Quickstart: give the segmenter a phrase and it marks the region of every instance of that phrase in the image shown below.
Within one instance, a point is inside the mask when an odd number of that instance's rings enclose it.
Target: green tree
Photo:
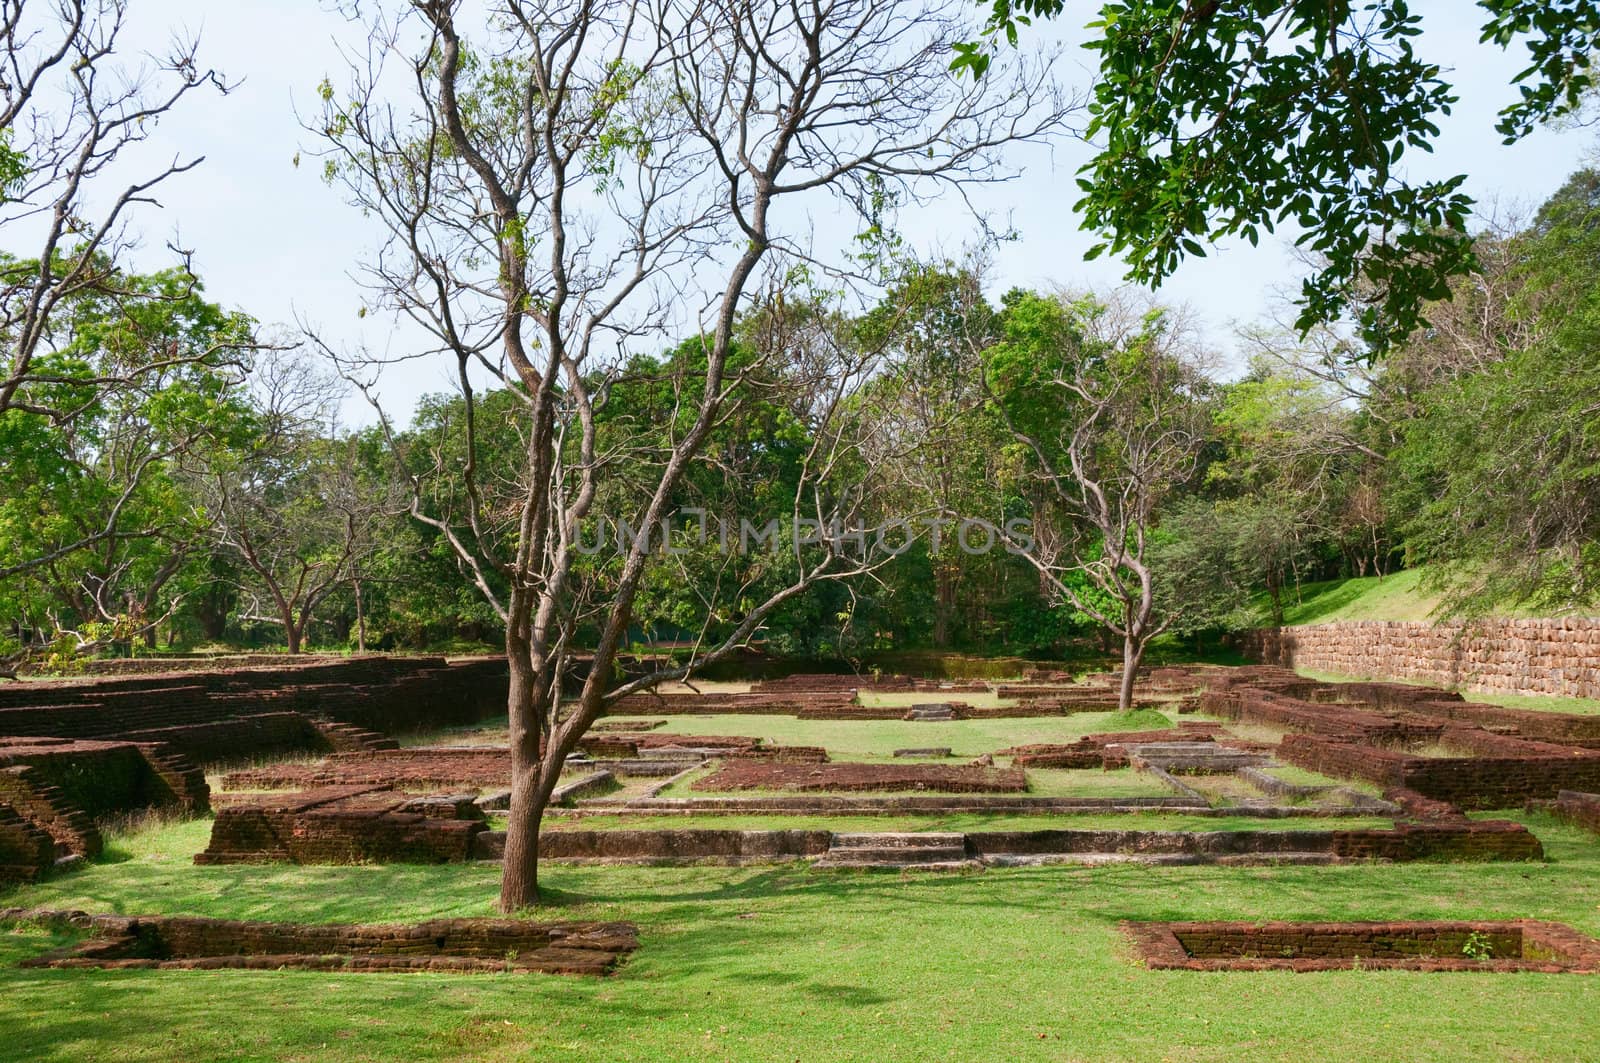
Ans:
[[[665,327],[702,335],[705,370],[684,381],[685,422],[658,463],[632,527],[658,528],[711,433],[728,412],[739,321],[754,309],[780,305],[809,272],[841,272],[841,254],[821,245],[799,254],[787,207],[834,193],[867,215],[884,185],[899,193],[991,174],[1006,143],[1060,131],[1067,108],[1036,63],[994,86],[956,86],[937,61],[971,26],[936,4],[856,0],[819,7],[789,6],[758,14],[736,2],[644,7],[628,0],[571,4],[509,0],[485,18],[476,7],[447,3],[362,6],[373,41],[417,40],[406,102],[395,102],[374,70],[357,70],[348,94],[323,86],[329,173],[390,236],[369,268],[379,300],[429,328],[466,398],[465,526],[412,509],[448,543],[504,624],[513,787],[499,903],[508,911],[536,903],[539,823],[570,751],[609,704],[738,650],[773,610],[839,570],[833,551],[774,594],[749,601],[722,641],[675,667],[616,683],[618,656],[633,629],[639,592],[651,568],[649,540],[636,538],[602,597],[588,597],[576,544],[617,466],[602,447],[597,412],[629,352],[662,343]],[[522,405],[514,537],[491,542],[475,469],[473,366],[495,373]],[[812,423],[834,419],[855,379],[844,348],[819,347],[829,358],[815,370]],[[793,504],[830,520],[837,507],[821,486],[836,465],[820,452],[810,466],[808,494]],[[595,627],[591,668],[576,692],[567,688],[578,626]],[[705,307],[698,322],[673,322],[673,310],[688,304]]]
[[[985,370],[1007,424],[1031,465],[1031,473],[1047,493],[1055,519],[1035,528],[1033,545],[1024,554],[1058,593],[1123,639],[1123,666],[1119,703],[1124,710],[1131,708],[1134,679],[1148,643],[1177,620],[1177,612],[1159,613],[1151,547],[1163,505],[1196,474],[1209,429],[1208,383],[1196,365],[1182,328],[1164,310],[1138,310],[1089,298],[1067,301],[1016,291],[1005,299],[1001,341],[985,353]],[[1103,597],[1081,594],[1067,573],[1082,574]]]
[[[1554,610],[1594,605],[1600,572],[1600,416],[1594,401],[1600,375],[1600,174],[1583,170],[1545,203],[1527,229],[1511,238],[1513,266],[1496,289],[1499,316],[1519,324],[1500,351],[1435,374],[1415,398],[1418,415],[1409,422],[1394,458],[1394,508],[1411,515],[1405,524],[1407,552],[1413,561],[1427,561],[1450,612],[1470,615],[1518,605]]]
[[[33,359],[35,376],[23,393],[42,408],[20,403],[0,413],[0,582],[0,606],[42,636],[78,632],[82,647],[97,645],[99,638],[83,635],[84,625],[129,622],[153,645],[157,622],[172,618],[183,598],[183,574],[203,538],[197,502],[173,473],[176,463],[231,432],[244,407],[242,383],[254,341],[251,319],[203,300],[198,282],[183,269],[147,275],[117,274],[110,291],[86,290],[59,304],[51,319],[50,350]],[[137,384],[111,387],[100,382],[124,378],[137,366]]]
[[[1324,265],[1303,283],[1299,324],[1303,331],[1353,311],[1374,353],[1415,331],[1427,302],[1448,297],[1448,279],[1468,273],[1474,263],[1467,225],[1473,201],[1461,191],[1464,175],[1423,182],[1406,179],[1400,165],[1407,151],[1430,151],[1456,96],[1437,65],[1422,60],[1413,45],[1424,25],[1405,0],[1123,0],[1099,4],[1087,45],[1099,63],[1087,133],[1097,149],[1080,182],[1085,227],[1105,237],[1098,247],[1126,257],[1130,280],[1157,285],[1187,257],[1205,255],[1205,245],[1235,235],[1254,242],[1284,222],[1299,226],[1298,243],[1322,256]],[[1513,144],[1541,122],[1575,112],[1596,80],[1590,56],[1600,34],[1600,8],[1587,0],[1478,0],[1482,41],[1504,48],[1520,42],[1529,56],[1495,128]],[[993,0],[986,38],[960,46],[954,64],[982,76],[998,39],[1014,41],[1030,17],[1057,17],[1067,10],[1066,0]]]

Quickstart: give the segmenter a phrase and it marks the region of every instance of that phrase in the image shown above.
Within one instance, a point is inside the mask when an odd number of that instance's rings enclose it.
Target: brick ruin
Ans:
[[[1489,692],[1548,694],[1600,698],[1600,619],[1570,617],[1555,619],[1484,619],[1467,624],[1415,622],[1351,621],[1249,632],[1242,647],[1253,658],[1269,664],[1355,675],[1384,675],[1417,679],[1444,686]]]
[[[190,970],[295,968],[357,973],[418,971],[459,973],[536,972],[597,976],[609,974],[638,947],[637,927],[627,922],[544,923],[518,919],[440,919],[408,924],[377,925],[250,922],[187,916],[127,916],[9,909],[0,911],[0,920],[41,922],[88,931],[81,942],[22,962],[26,967]]]
[[[1187,720],[1176,728],[1154,731],[1090,734],[1066,744],[1030,744],[999,750],[996,756],[1011,756],[1013,765],[1019,767],[1115,770],[1129,765],[1128,746],[1140,743],[1171,742],[1211,742],[1222,729],[1222,724]]]
[[[0,687],[0,735],[159,742],[201,764],[281,753],[316,752],[381,745],[388,734],[438,727],[472,724],[504,711],[506,665],[500,658],[449,662],[442,658],[367,657],[268,668],[65,682],[29,682]]]
[[[1181,706],[1288,730],[1283,742],[1240,739],[1215,721],[1186,720],[1160,731],[1094,733],[1068,743],[1021,746],[997,751],[1011,766],[995,768],[990,757],[971,763],[830,763],[824,749],[772,747],[752,736],[675,734],[643,729],[608,729],[586,736],[572,764],[592,772],[563,786],[558,798],[577,801],[571,814],[628,813],[913,814],[919,812],[1059,813],[1172,809],[1192,814],[1274,816],[1373,815],[1400,819],[1391,830],[1268,832],[1274,853],[1287,845],[1303,859],[1532,859],[1541,855],[1537,839],[1516,823],[1469,821],[1461,807],[1507,807],[1534,783],[1528,763],[1553,763],[1564,777],[1600,764],[1600,751],[1535,742],[1511,733],[1506,717],[1495,718],[1493,731],[1471,721],[1475,707],[1446,692],[1396,684],[1322,684],[1280,669],[1167,668],[1150,674],[1150,686]],[[247,799],[222,811],[204,862],[288,859],[306,862],[391,859],[427,861],[494,858],[497,834],[483,822],[483,810],[503,808],[504,790],[483,793],[450,829],[451,815],[420,809],[400,791],[493,791],[509,784],[509,754],[503,747],[443,747],[332,754],[316,764],[283,764],[233,773],[224,778],[228,788],[287,788],[307,793]],[[1133,765],[1177,797],[1036,797],[1028,794],[1028,768],[1117,769]],[[1163,832],[1134,832],[1120,841],[1088,833],[1093,842],[1178,859],[1253,858],[1249,831],[1202,831],[1203,842],[1152,841]],[[661,853],[631,842],[640,859],[690,859],[674,845],[710,846],[693,859],[754,859],[774,843],[781,858],[793,857],[784,843],[726,839],[774,832],[696,832],[697,842],[668,842]],[[1289,783],[1261,769],[1275,758],[1339,778],[1371,778],[1387,788],[1384,801],[1339,785]],[[859,678],[794,676],[752,694],[803,701],[810,696],[836,697]],[[1261,797],[1217,802],[1195,775],[1234,774]],[[716,770],[690,784],[694,797],[659,798],[660,789],[710,759]],[[1021,832],[1036,837],[1019,852],[987,856],[1028,859],[1028,845],[1076,846],[1079,833]],[[613,773],[663,776],[666,782],[612,797]],[[1422,756],[1407,746],[1448,740],[1464,750],[1461,758]],[[1562,718],[1533,725],[1541,733],[1586,734],[1589,725]],[[550,855],[579,843],[555,810]],[[1458,760],[1472,767],[1471,785],[1447,786],[1442,781]],[[720,705],[736,695],[671,694],[663,699],[710,699]],[[1083,685],[1111,687],[1117,678],[1110,674]],[[892,684],[918,693],[912,681]]]
[[[152,807],[174,808],[189,814],[202,814],[209,810],[209,788],[200,769],[160,744],[40,738],[0,739],[0,839],[0,880],[33,880],[52,868],[101,854],[102,842],[97,819]],[[46,848],[38,845],[40,835],[49,840]]]
[[[1114,675],[1096,675],[1074,683],[1069,676],[1052,673],[1041,683],[954,682],[902,676],[801,674],[753,683],[748,692],[647,692],[630,695],[609,708],[611,715],[785,715],[804,720],[899,720],[919,718],[907,706],[867,706],[860,703],[859,694],[927,694],[929,703],[948,704],[951,713],[942,719],[985,719],[1041,717],[1116,710],[1117,690]],[[1174,678],[1185,693],[1195,688],[1191,672],[1181,669],[1157,669],[1151,672],[1142,694],[1172,693]],[[959,700],[962,694],[990,694],[1014,701],[1011,705],[975,706]],[[1166,704],[1159,697],[1140,696],[1134,707],[1151,708]]]
[[[289,789],[347,785],[389,785],[397,788],[423,791],[444,788],[493,788],[511,785],[511,761],[508,747],[449,746],[334,753],[313,764],[283,763],[228,773],[222,781],[229,790]],[[588,757],[622,760],[630,768],[642,768],[641,774],[660,773],[644,766],[670,754],[686,754],[687,760],[661,761],[674,774],[709,757],[807,763],[826,761],[826,751],[818,747],[769,746],[756,738],[733,736],[697,736],[606,734],[588,736],[579,748]]]
[[[1020,793],[1028,791],[1027,775],[1020,769],[970,765],[846,763],[831,764],[785,763],[780,761],[730,760],[710,775],[695,781],[691,788],[697,791],[718,792],[751,790],[826,791],[834,792],[923,791],[950,793]]]
[[[1600,793],[1591,793],[1563,790],[1551,801],[1533,801],[1529,803],[1529,811],[1545,811],[1581,828],[1600,834]]]
[[[1257,971],[1402,970],[1426,972],[1485,972],[1600,973],[1600,943],[1564,925],[1532,920],[1509,921],[1287,922],[1124,922],[1122,927],[1138,955],[1150,969],[1205,971]]]
[[[305,864],[333,864],[369,862],[454,863],[472,859],[474,836],[487,828],[483,812],[474,805],[472,796],[417,798],[383,786],[344,785],[279,796],[263,796],[218,808],[208,848],[194,858],[202,865],[274,862]]]
[[[1276,752],[1288,763],[1334,777],[1362,779],[1465,809],[1518,808],[1530,800],[1554,799],[1560,790],[1600,790],[1600,717],[1513,710],[1467,703],[1456,692],[1392,683],[1320,683],[1275,667],[1244,668],[1212,677],[1198,704],[1204,713],[1288,730]]]
[[[0,878],[30,880],[64,861],[98,855],[102,844],[96,820],[153,807],[170,807],[198,815],[210,809],[202,765],[288,753],[393,750],[398,744],[383,732],[475,723],[504,709],[504,661],[371,657],[182,674],[132,675],[108,679],[26,682],[0,688]],[[38,833],[52,839],[48,863],[43,860]]]

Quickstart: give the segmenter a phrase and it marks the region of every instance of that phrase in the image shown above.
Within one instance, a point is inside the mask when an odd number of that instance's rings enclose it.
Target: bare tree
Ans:
[[[255,373],[256,409],[228,444],[209,447],[187,461],[218,544],[235,556],[254,580],[242,580],[240,619],[280,625],[290,654],[300,653],[317,609],[332,592],[355,577],[359,562],[376,551],[381,519],[396,509],[388,489],[364,477],[353,452],[353,440],[340,434],[336,420],[341,384],[292,352],[261,359]]]
[[[1159,614],[1150,543],[1162,503],[1194,475],[1209,424],[1203,399],[1206,381],[1192,354],[1183,320],[1120,298],[1111,302],[1034,298],[1032,304],[1010,307],[1013,317],[1029,319],[991,352],[987,369],[1009,428],[1032,457],[1031,477],[1041,489],[1058,523],[1022,551],[1059,596],[1124,640],[1119,708],[1130,710],[1136,673],[1149,642],[1169,627],[1176,616]]]
[[[197,288],[187,252],[174,248],[186,286],[155,289],[137,284],[124,262],[134,242],[130,218],[141,206],[158,206],[155,194],[166,181],[197,166],[202,158],[179,158],[147,167],[129,157],[186,97],[199,90],[228,91],[224,78],[199,66],[195,42],[175,42],[166,57],[129,63],[121,52],[127,0],[4,0],[0,5],[0,228],[7,246],[0,259],[0,415],[34,415],[60,430],[101,403],[110,392],[158,389],[183,365],[242,365],[237,337],[211,345],[149,346],[133,357],[97,359],[85,365],[53,357],[71,338],[71,325],[57,320],[75,304],[91,298],[124,310],[135,323],[137,307],[155,300],[186,302]],[[56,562],[79,549],[112,541],[127,533],[120,519],[150,461],[133,468],[127,495],[79,538],[4,567],[0,577],[10,577]]]
[[[821,7],[726,0],[580,0],[576,3],[499,1],[476,28],[464,31],[465,7],[448,0],[420,0],[399,13],[369,18],[369,55],[355,64],[348,97],[324,89],[329,172],[387,229],[389,241],[368,267],[377,298],[434,336],[437,353],[453,361],[467,412],[460,423],[465,507],[449,521],[430,511],[420,486],[411,512],[451,544],[466,574],[505,622],[513,789],[500,904],[509,911],[537,901],[538,825],[566,758],[590,724],[619,698],[691,672],[743,645],[771,611],[816,583],[854,569],[837,550],[795,551],[795,574],[681,664],[617,683],[616,664],[655,545],[642,535],[620,554],[588,610],[577,537],[634,451],[607,447],[595,422],[630,352],[689,332],[703,337],[700,368],[682,380],[668,438],[656,451],[633,528],[659,528],[710,433],[755,378],[778,378],[769,358],[729,367],[740,318],[779,305],[802,270],[820,278],[841,261],[836,249],[808,247],[805,210],[844,206],[864,217],[888,195],[921,196],[994,176],[997,151],[1010,142],[1058,132],[1069,109],[1052,91],[1046,63],[1024,62],[994,83],[964,84],[948,74],[949,48],[972,32],[963,15],[931,0],[844,0]],[[475,380],[506,386],[522,403],[516,504],[509,513],[490,510],[478,461]],[[821,430],[804,479],[812,490],[794,508],[833,521],[849,508],[822,486],[843,467],[838,434]],[[854,379],[850,363],[828,367],[808,406],[817,423],[837,417]],[[589,615],[594,639],[586,678],[569,690],[580,618]],[[383,69],[385,55],[414,55],[405,72]],[[411,101],[398,106],[385,91],[404,82]],[[793,200],[786,225],[777,208]]]

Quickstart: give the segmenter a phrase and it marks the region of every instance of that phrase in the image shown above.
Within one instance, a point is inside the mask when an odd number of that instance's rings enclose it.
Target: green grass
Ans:
[[[1016,703],[1014,699],[1002,698],[992,692],[919,691],[905,692],[883,692],[861,691],[857,696],[858,703],[866,707],[896,707],[909,709],[912,705],[938,703],[959,703],[981,708],[993,708]]]
[[[1284,622],[1287,626],[1357,620],[1428,621],[1438,604],[1438,596],[1420,588],[1422,569],[1409,569],[1386,576],[1354,578],[1307,583],[1288,588],[1283,592]],[[1263,593],[1253,603],[1261,627],[1272,624],[1270,601]]]
[[[763,830],[807,829],[839,832],[910,832],[1087,829],[1178,831],[1340,829],[1389,828],[1393,820],[1371,816],[1270,818],[1242,816],[1206,816],[1152,810],[1139,812],[1033,815],[1001,815],[974,813],[878,816],[760,815],[756,814],[600,815],[547,818],[546,829],[562,830],[689,829]]]
[[[1477,692],[1462,692],[1463,698],[1470,702],[1499,705],[1515,708],[1585,715],[1600,714],[1600,699],[1596,699],[1554,695],[1518,695]],[[1335,683],[1377,680],[1419,686],[1432,686],[1428,681],[1414,678],[1369,675],[1363,676],[1301,668],[1296,670],[1299,675],[1322,682]],[[1230,729],[1239,730],[1231,725]]]
[[[1112,771],[1097,769],[1052,769],[1028,768],[1027,773],[1029,784],[1029,796],[1088,797],[1119,797],[1130,796],[1173,797],[1173,792],[1152,776],[1129,768]]]
[[[1068,743],[1086,734],[1133,730],[1153,730],[1174,726],[1168,717],[1151,709],[1128,713],[1085,713],[1056,717],[987,719],[946,722],[917,722],[894,720],[802,720],[789,716],[728,715],[711,717],[673,716],[657,733],[742,735],[760,737],[772,744],[824,746],[836,760],[889,756],[898,748],[950,747],[954,758],[969,759],[1016,745],[1042,743]]]
[[[9,1059],[494,1060],[1363,1059],[1600,1058],[1600,977],[1382,972],[1208,974],[1147,971],[1132,961],[1115,925],[1121,919],[1549,918],[1600,935],[1600,846],[1594,837],[1537,817],[1531,820],[1554,860],[1544,864],[1244,868],[1050,867],[931,877],[809,872],[799,867],[687,868],[548,867],[551,918],[631,918],[641,927],[641,950],[617,976],[603,981],[544,976],[344,975],[321,972],[19,971],[14,963],[51,945],[35,931],[0,933],[0,1054]],[[494,867],[193,867],[208,825],[203,821],[153,829],[117,842],[110,862],[0,898],[4,904],[311,921],[400,919],[489,914],[498,874]]]
[[[1128,769],[1110,772],[1098,769],[1028,769],[1029,790],[1021,793],[1007,791],[975,796],[1018,797],[1172,797],[1174,793],[1154,778]],[[747,789],[724,791],[696,789],[694,783],[718,770],[713,767],[675,782],[658,795],[663,798],[733,798],[804,797],[897,798],[920,796],[962,796],[935,790],[835,791],[768,789]]]
[[[1436,591],[1426,586],[1426,568],[1413,568],[1387,575],[1312,582],[1290,587],[1283,592],[1284,624],[1290,626],[1346,621],[1437,621],[1441,597]],[[1254,626],[1269,626],[1272,622],[1270,599],[1262,592],[1251,602],[1255,617]],[[1506,601],[1492,611],[1495,615],[1511,617],[1532,617],[1540,614],[1529,608]]]
[[[1156,710],[1125,712],[1077,713],[1069,716],[967,720],[947,722],[916,722],[897,720],[802,720],[792,716],[754,715],[681,716],[665,717],[667,723],[650,734],[733,735],[763,738],[772,745],[824,746],[837,760],[888,758],[899,748],[951,747],[953,758],[969,759],[1016,745],[1042,743],[1069,743],[1086,734],[1173,728],[1172,718]],[[460,728],[403,738],[405,745],[504,745],[508,734],[503,723],[476,728]]]

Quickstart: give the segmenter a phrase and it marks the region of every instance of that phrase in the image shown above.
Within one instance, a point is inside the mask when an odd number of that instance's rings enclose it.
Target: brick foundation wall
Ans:
[[[202,865],[282,861],[303,864],[394,863],[458,863],[472,858],[474,836],[486,829],[481,813],[462,819],[463,803],[430,807],[383,786],[343,786],[278,797],[266,797],[218,810],[208,848],[194,858]]]
[[[1600,697],[1600,618],[1568,618],[1560,619],[1490,619],[1465,625],[1418,622],[1355,621],[1251,631],[1243,635],[1242,646],[1247,655],[1270,664],[1356,675],[1419,679],[1442,686],[1486,692]]]
[[[1600,969],[1600,944],[1564,925],[1530,920],[1467,922],[1231,923],[1227,922],[1123,923],[1122,928],[1150,969],[1261,971],[1265,970],[1312,971],[1346,969],[1397,969],[1437,972],[1594,972]]]
[[[1532,799],[1554,799],[1561,790],[1600,790],[1600,757],[1587,750],[1575,753],[1541,743],[1525,742],[1480,732],[1469,741],[1464,733],[1451,733],[1448,739],[1476,747],[1474,756],[1446,757],[1417,757],[1400,750],[1312,735],[1288,735],[1279,746],[1279,756],[1285,762],[1333,777],[1366,779],[1386,787],[1402,788],[1463,809],[1491,809],[1520,807]]]
[[[200,760],[227,759],[293,750],[325,751],[333,745],[314,723],[323,719],[385,734],[475,723],[504,712],[508,673],[503,658],[448,662],[441,658],[391,658],[371,657],[189,675],[138,676],[114,679],[23,683],[0,687],[0,735],[161,741]]]
[[[206,812],[209,794],[203,775],[160,746],[124,742],[23,739],[0,739],[0,767],[27,767],[30,787],[48,786],[58,792],[61,800],[92,818],[154,806],[176,806],[190,812]]]
[[[1556,799],[1547,806],[1549,811],[1571,823],[1600,835],[1600,794],[1565,790],[1558,793]]]
[[[10,805],[0,801],[0,884],[23,881],[33,881],[53,865],[56,855],[56,841],[52,836],[30,819],[21,815]]]
[[[0,918],[70,925],[93,932],[85,941],[23,962],[23,966],[194,969],[238,968],[272,970],[284,967],[342,970],[544,971],[553,973],[605,974],[637,947],[637,928],[631,923],[542,923],[520,919],[440,919],[411,924],[301,924],[236,921],[190,916],[123,916],[11,909],[0,911]]]

